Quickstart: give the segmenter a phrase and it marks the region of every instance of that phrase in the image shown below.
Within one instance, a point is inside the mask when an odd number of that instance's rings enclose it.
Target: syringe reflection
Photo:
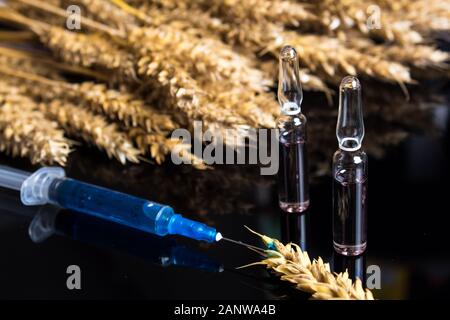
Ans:
[[[177,266],[203,270],[211,272],[223,272],[223,266],[200,252],[179,244],[175,239],[151,235],[143,232],[90,216],[52,206],[32,207],[23,206],[18,197],[0,190],[0,212],[5,213],[31,220],[28,230],[29,236],[33,242],[42,242],[54,235],[64,236],[83,243],[92,244],[97,247],[115,250],[136,256],[153,264],[164,266]]]

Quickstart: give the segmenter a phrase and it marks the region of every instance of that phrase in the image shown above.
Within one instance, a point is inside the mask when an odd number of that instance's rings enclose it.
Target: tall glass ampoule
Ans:
[[[359,80],[352,76],[346,76],[340,84],[339,112],[336,133],[340,148],[335,153],[333,159],[333,242],[335,250],[342,255],[355,256],[365,252],[367,241],[367,194],[368,160],[366,155],[361,146],[364,135],[364,128],[361,95],[361,86]]]
[[[279,169],[278,173],[279,203],[281,210],[288,212],[303,212],[309,207],[309,191],[306,143],[307,138],[306,133],[306,118],[301,112],[301,105],[303,97],[302,88],[300,82],[298,56],[296,50],[290,46],[284,46],[280,53],[279,70],[278,100],[281,107],[281,115],[276,123],[279,130]]]

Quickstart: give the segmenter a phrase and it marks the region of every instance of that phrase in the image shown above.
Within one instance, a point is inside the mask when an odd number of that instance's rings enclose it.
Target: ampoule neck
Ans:
[[[364,150],[361,148],[357,149],[359,150],[352,151],[348,151],[338,148],[333,157],[333,162],[338,162],[348,163],[346,164],[352,163],[356,164],[365,163],[367,160],[367,155]]]
[[[339,144],[339,150],[343,152],[350,153],[357,153],[358,151],[362,151],[362,147],[361,144],[357,143],[352,139],[349,139],[347,142],[345,137]]]
[[[281,113],[279,117],[277,119],[278,127],[282,127],[288,124],[290,124],[295,127],[301,126],[306,124],[307,120],[306,116],[303,113],[299,112],[294,114],[289,114]]]
[[[284,115],[289,116],[293,116],[300,115],[301,113],[301,107],[299,104],[292,102],[285,102],[281,107],[281,113]]]

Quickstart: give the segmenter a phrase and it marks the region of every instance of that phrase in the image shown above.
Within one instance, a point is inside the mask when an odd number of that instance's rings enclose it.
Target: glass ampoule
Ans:
[[[367,194],[368,160],[366,155],[361,146],[364,135],[364,128],[361,97],[361,86],[359,81],[356,77],[348,76],[342,80],[340,87],[339,110],[336,132],[339,148],[334,154],[332,171],[333,175],[333,242],[335,250],[342,255],[355,256],[365,252],[367,241]]]
[[[309,195],[308,172],[306,145],[307,138],[306,131],[306,118],[301,112],[301,105],[303,97],[299,74],[299,69],[298,56],[296,50],[290,46],[284,46],[280,53],[279,70],[278,100],[281,107],[281,115],[278,119],[277,124],[279,131],[279,169],[278,173],[279,205],[282,210],[288,212],[303,212],[309,207]]]

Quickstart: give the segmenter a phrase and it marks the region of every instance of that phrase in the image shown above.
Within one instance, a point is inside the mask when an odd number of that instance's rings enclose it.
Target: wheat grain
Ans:
[[[345,47],[338,39],[324,36],[309,35],[301,36],[291,32],[284,32],[279,36],[284,36],[285,42],[290,44],[297,48],[302,61],[309,69],[330,81],[335,82],[342,77],[343,74],[359,74],[384,81],[403,84],[412,82],[411,76],[408,68],[398,63],[366,54],[354,49]]]
[[[200,88],[196,81],[180,68],[171,67],[171,60],[164,55],[154,55],[150,53],[145,56],[140,58],[138,62],[138,73],[141,77],[145,77],[149,80],[150,87],[154,88],[150,96],[151,100],[158,100],[159,104],[162,108],[171,108],[179,111],[187,118],[191,120],[200,120],[207,121],[217,119],[223,123],[236,124],[245,124],[245,121],[233,111],[217,107],[213,102],[209,94]]]
[[[178,126],[172,119],[170,115],[162,113],[129,93],[123,91],[108,89],[106,85],[89,82],[82,82],[84,83],[70,85],[70,89],[67,93],[73,100],[79,98],[87,104],[91,109],[104,114],[112,119],[116,119],[121,120],[127,127],[140,127],[144,129],[148,132],[155,131],[162,131],[166,132],[174,129]]]
[[[355,49],[346,47],[344,42],[336,38],[311,34],[300,35],[296,32],[286,31],[273,24],[267,24],[263,26],[248,26],[255,31],[245,33],[246,38],[241,39],[243,45],[258,51],[268,52],[277,57],[279,51],[283,44],[288,43],[293,46],[298,50],[301,64],[305,66],[315,74],[332,83],[338,82],[344,74],[358,74],[384,81],[400,83],[400,84],[412,82],[409,69],[401,64],[389,61],[385,59],[371,56],[363,53]],[[240,28],[246,28],[242,24]]]
[[[312,299],[326,300],[331,299],[358,300],[373,300],[374,298],[370,290],[363,289],[361,280],[357,278],[353,283],[347,272],[337,274],[331,272],[329,264],[323,262],[321,257],[311,261],[307,252],[302,251],[298,245],[291,243],[285,245],[276,239],[271,238],[257,233],[249,229],[252,232],[256,234],[261,238],[268,249],[264,251],[266,258],[259,262],[248,265],[264,265],[269,269],[280,275],[282,280],[287,281],[295,285],[297,289],[312,294]]]
[[[362,0],[342,0],[338,1],[326,0],[319,0],[312,3],[315,9],[314,11],[320,18],[330,31],[345,31],[341,34],[345,35],[348,30],[356,30],[364,34],[390,42],[396,42],[402,44],[413,44],[423,42],[422,36],[412,28],[412,23],[394,16],[388,11],[384,11],[379,15],[380,21],[375,21],[380,23],[379,27],[369,26],[369,22],[377,17],[371,17],[374,13],[374,11],[369,10],[373,4]]]
[[[97,34],[82,34],[69,31],[56,27],[51,27],[47,29],[33,28],[39,36],[40,40],[62,59],[68,63],[74,63],[81,66],[98,68],[101,70],[108,70],[116,73],[129,81],[136,80],[134,61],[132,55],[126,51],[121,49],[113,43],[102,36]]]
[[[148,132],[153,131],[166,132],[174,129],[178,126],[169,115],[162,113],[148,105],[143,101],[126,92],[117,90],[109,89],[106,85],[89,82],[85,82],[73,84],[61,80],[56,81],[31,73],[25,73],[20,68],[16,69],[1,67],[0,72],[21,80],[18,86],[22,92],[44,100],[48,102],[54,99],[67,99],[75,103],[82,102],[85,107],[97,113],[101,113],[113,120],[120,120],[126,127],[140,127]]]
[[[191,146],[181,144],[181,142],[177,140],[168,138],[162,134],[156,133],[148,133],[139,128],[134,128],[126,130],[128,135],[136,144],[143,154],[148,154],[159,164],[161,164],[169,153],[178,158],[191,164],[196,168],[202,170],[208,168],[204,163],[203,160],[198,158],[188,150]]]
[[[447,52],[441,51],[431,46],[423,45],[405,45],[401,46],[397,45],[375,45],[372,43],[364,41],[359,41],[354,40],[351,45],[357,47],[366,54],[380,58],[401,63],[407,65],[422,69],[424,70],[434,68],[446,68],[446,62],[449,60],[450,56]]]
[[[171,24],[176,28],[185,32],[191,32],[200,34],[204,37],[214,37],[232,46],[238,45],[247,37],[241,33],[246,32],[241,27],[229,23],[225,23],[218,18],[213,17],[209,14],[198,9],[192,9],[188,10],[178,7],[173,9],[161,8],[157,8],[147,5],[143,5],[140,9],[144,12],[151,18],[153,25]],[[322,91],[329,94],[329,90],[320,78],[313,75],[304,68],[301,73],[302,86],[307,90]],[[272,71],[279,66],[277,61],[268,62],[264,62],[256,58],[250,50],[240,51],[246,55],[255,62],[255,67],[263,71],[264,78],[271,79],[279,73]],[[259,36],[252,31],[253,36]],[[255,41],[260,43],[263,41]],[[181,5],[183,2],[179,2]]]
[[[129,40],[138,52],[140,56],[145,56],[149,53],[165,56],[170,61],[176,62],[176,67],[181,68],[185,70],[202,85],[211,82],[220,82],[224,80],[228,80],[238,86],[241,85],[257,91],[264,91],[270,83],[263,75],[260,71],[252,67],[250,61],[245,57],[236,53],[232,49],[216,39],[204,37],[200,38],[188,32],[183,32],[177,29],[172,25],[161,25],[157,28],[138,28],[133,30],[130,35]]]
[[[297,27],[302,24],[309,24],[316,25],[320,23],[316,16],[309,11],[302,3],[294,3],[290,1],[278,0],[249,0],[245,1],[233,0],[199,0],[201,1],[193,0],[178,1],[174,0],[151,0],[150,2],[164,8],[171,9],[180,8],[186,10],[201,9],[209,12],[213,15],[219,17],[224,20],[241,21],[251,21],[258,23],[270,22],[290,26]],[[146,3],[146,1],[132,1],[136,5],[141,5]]]
[[[166,105],[171,101],[179,109],[187,112],[187,116],[191,118],[195,112],[194,119],[204,119],[206,115],[210,118],[218,112],[222,122],[227,123],[245,122],[235,112],[215,107],[212,102],[196,84],[194,80],[180,70],[174,70],[170,63],[173,59],[168,59],[169,51],[158,54],[146,52],[138,61],[139,75],[154,88],[155,96],[164,100]],[[126,78],[130,76],[134,78],[134,71],[133,62],[127,54],[111,44],[104,38],[92,35],[75,34],[53,27],[49,29],[34,27],[41,36],[43,41],[56,52],[66,61],[73,61],[84,66],[96,66],[111,70],[117,68],[120,74],[124,74]],[[199,99],[207,100],[205,103],[199,103]],[[97,41],[94,46],[91,41]]]
[[[49,56],[44,51],[38,51],[21,48],[13,48],[0,46],[0,58],[4,63],[0,63],[0,65],[5,65],[34,73],[54,80],[65,79],[60,73],[66,72],[70,74],[80,75],[99,80],[107,81],[109,78],[107,74],[91,70],[87,68],[65,64],[55,61],[55,59]]]
[[[120,30],[125,33],[129,30],[137,26],[138,24],[137,20],[131,15],[121,10],[109,0],[61,0],[62,4],[58,5],[61,7],[68,7],[68,5],[78,5],[82,8],[82,12],[89,17],[95,19],[95,20]]]
[[[110,159],[113,157],[123,164],[128,161],[138,163],[139,159],[140,151],[134,148],[133,144],[123,132],[120,132],[115,124],[108,123],[104,117],[94,114],[89,111],[82,108],[61,100],[54,100],[49,103],[39,103],[39,110],[52,120],[57,121],[67,134],[76,138],[80,138],[89,144],[95,146],[106,153]]]
[[[64,132],[57,127],[57,123],[46,119],[43,113],[39,112],[35,103],[31,100],[16,93],[14,88],[0,81],[0,151],[5,152],[14,157],[28,157],[33,164],[51,165],[56,163],[65,166],[70,150],[71,143],[64,136]]]
[[[394,1],[380,0],[376,0],[376,3],[382,7],[383,11],[393,12],[391,14],[399,20],[408,21],[411,23],[414,29],[419,31],[422,35],[429,36],[433,36],[433,33],[443,31],[448,31],[450,28],[450,6],[448,2],[439,0],[428,0],[414,1],[400,0]]]
[[[412,82],[408,68],[402,65],[379,57],[373,57],[369,55],[352,48],[347,48],[344,43],[338,39],[326,36],[308,35],[299,35],[297,32],[287,31],[273,23],[259,23],[257,24],[239,20],[238,15],[232,15],[228,22],[232,23],[230,28],[226,32],[223,23],[219,25],[218,30],[225,33],[224,37],[240,44],[256,53],[264,52],[268,52],[277,57],[279,50],[284,44],[288,43],[295,46],[299,50],[301,60],[308,69],[333,83],[337,82],[345,74],[364,74],[369,77],[374,77],[384,81],[402,83],[407,83]],[[214,24],[207,20],[209,26]]]

